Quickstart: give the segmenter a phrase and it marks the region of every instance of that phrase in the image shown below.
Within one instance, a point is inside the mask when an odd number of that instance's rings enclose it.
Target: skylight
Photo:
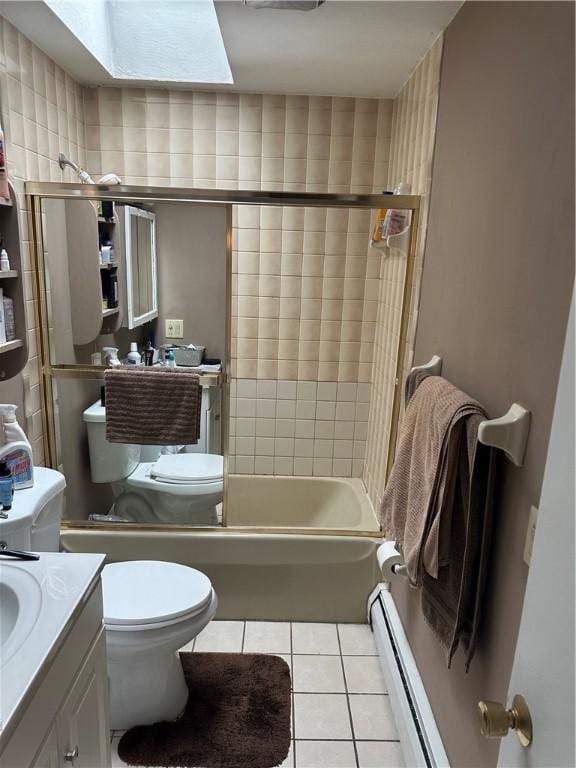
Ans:
[[[119,80],[150,81],[217,84],[233,84],[233,79],[223,41],[213,0],[91,0],[85,3],[74,0],[45,0],[46,4],[112,77]]]

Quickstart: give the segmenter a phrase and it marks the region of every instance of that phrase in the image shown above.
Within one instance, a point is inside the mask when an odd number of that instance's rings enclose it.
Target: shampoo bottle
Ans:
[[[0,437],[2,444],[0,448],[0,462],[6,462],[12,474],[14,489],[16,490],[33,486],[33,464],[32,449],[23,430],[18,423],[16,417],[17,406],[12,404],[0,404],[0,420],[1,424]]]

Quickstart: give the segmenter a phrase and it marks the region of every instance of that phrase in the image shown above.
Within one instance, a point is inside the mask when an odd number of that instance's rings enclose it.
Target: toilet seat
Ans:
[[[184,621],[200,614],[208,609],[214,598],[211,582],[203,573],[187,566],[161,561],[131,561],[106,565],[102,572],[104,620],[106,630],[132,631],[156,629]]]
[[[221,496],[223,489],[223,457],[219,455],[207,454],[177,454],[162,456],[154,462],[140,462],[126,480],[126,484],[130,487],[177,496],[190,497],[207,497],[212,495]]]
[[[175,454],[161,455],[153,464],[150,470],[150,477],[159,482],[185,484],[210,483],[221,480],[223,476],[223,459],[222,455],[195,453],[181,453]]]

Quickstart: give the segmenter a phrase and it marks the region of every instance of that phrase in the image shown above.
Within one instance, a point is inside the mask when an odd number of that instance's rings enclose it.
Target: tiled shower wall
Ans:
[[[387,100],[103,88],[86,92],[87,161],[90,172],[117,171],[127,183],[316,192],[369,193],[386,187],[393,101]],[[232,376],[242,378],[370,382],[381,255],[369,250],[370,212],[361,211],[243,206],[235,207],[233,247]]]
[[[411,365],[417,315],[426,231],[426,226],[432,167],[442,48],[442,38],[439,38],[415,71],[394,102],[392,136],[388,184],[391,188],[401,181],[410,182],[412,194],[422,195],[421,214],[414,272],[407,344],[403,352],[404,366],[403,381],[408,373]],[[406,256],[393,249],[381,263],[380,286],[374,348],[374,364],[372,374],[372,395],[369,419],[366,458],[363,479],[376,510],[380,508],[384,486],[391,413],[395,382],[396,362],[406,260]]]
[[[278,397],[277,408],[292,414],[287,418],[278,415],[266,396],[262,403],[255,393],[232,401],[232,409],[240,418],[232,424],[230,451],[235,471],[295,474],[361,475],[365,449],[368,401],[353,402],[352,410],[339,404],[336,389],[344,383],[364,394],[371,379],[378,302],[381,253],[369,249],[371,212],[333,209],[236,206],[234,211],[232,307],[232,372],[234,387],[250,392],[260,382],[281,392],[293,392],[293,397]],[[316,192],[367,193],[384,190],[387,181],[392,112],[392,100],[241,94],[104,88],[86,92],[87,164],[91,173],[117,171],[128,183]],[[306,405],[300,404],[296,392],[307,391]],[[313,393],[329,391],[334,394],[325,400]],[[268,414],[260,422],[255,407]],[[309,416],[297,418],[297,407]]]
[[[0,385],[0,401],[12,396],[3,394],[3,386],[9,387],[12,393],[16,385],[24,395],[25,413],[25,427],[33,448],[35,464],[43,464],[42,422],[39,383],[39,365],[37,341],[38,310],[33,291],[33,276],[24,184],[25,180],[48,181],[60,181],[64,178],[57,162],[58,153],[62,152],[84,163],[83,88],[4,19],[0,16],[0,108],[6,140],[6,152],[9,174],[15,186],[20,208],[20,226],[29,356],[29,360],[22,374],[8,385]]]
[[[233,380],[231,391],[231,444],[230,471],[242,473],[332,476],[348,477],[362,475],[366,445],[370,392],[369,383],[249,379]]]
[[[85,89],[0,16],[0,96],[9,170],[20,196],[30,360],[24,374],[30,380],[26,426],[33,443],[36,463],[43,461],[36,332],[38,312],[33,293],[28,228],[23,191],[23,180],[58,181],[73,178],[59,169],[56,159],[60,151],[86,166],[93,175],[114,169],[127,183],[298,191],[377,192],[418,170],[428,172],[426,136],[432,136],[440,45],[436,45],[399,97],[394,110],[394,140],[388,171],[393,101],[320,97],[293,97],[134,89]],[[254,425],[254,452],[250,441],[242,441],[239,468],[254,466],[254,471],[293,472],[360,475],[366,444],[369,458],[364,477],[375,502],[382,484],[393,353],[398,290],[403,267],[397,254],[383,262],[381,254],[367,249],[371,215],[358,211],[242,208],[234,211],[234,276],[233,363],[237,386],[277,392],[276,397],[239,397],[232,409],[256,409]],[[258,400],[275,400],[274,417],[258,415]],[[288,442],[256,443],[257,438],[294,441],[294,454],[286,457]],[[367,397],[374,366],[374,399],[368,422]],[[429,93],[429,102],[414,101],[417,77],[420,96]],[[343,384],[355,386],[354,398],[344,394]],[[294,417],[283,418],[291,407],[282,401],[294,401]],[[283,396],[296,386],[296,396]],[[429,188],[416,184],[414,193]],[[269,404],[259,408],[270,414]],[[252,427],[244,422],[239,431]]]

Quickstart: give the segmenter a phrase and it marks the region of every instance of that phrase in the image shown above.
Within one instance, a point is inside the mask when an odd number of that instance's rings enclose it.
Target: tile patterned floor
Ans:
[[[243,621],[213,621],[184,651],[271,653],[282,656],[292,669],[293,699],[292,748],[281,768],[403,768],[404,764],[384,679],[382,675],[372,633],[368,625]],[[121,732],[112,733],[112,768],[124,766],[116,752]]]

